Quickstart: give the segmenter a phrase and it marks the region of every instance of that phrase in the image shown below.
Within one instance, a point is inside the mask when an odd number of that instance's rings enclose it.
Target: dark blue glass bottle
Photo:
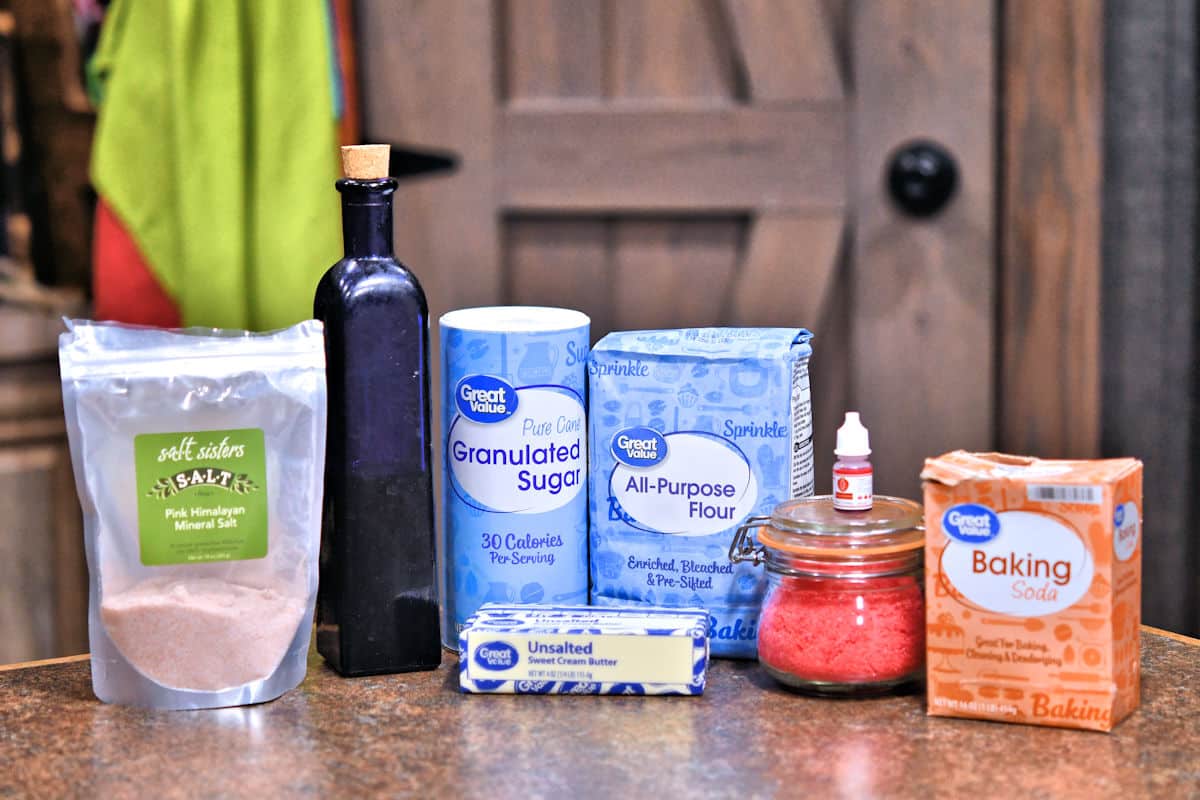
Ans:
[[[341,193],[345,256],[326,273],[315,292],[314,315],[325,323],[329,405],[326,474],[317,620],[317,649],[341,675],[350,676],[434,669],[441,660],[437,599],[430,438],[428,311],[425,297],[415,276],[393,256],[392,199],[398,183],[392,178],[361,180],[347,178],[336,182]]]

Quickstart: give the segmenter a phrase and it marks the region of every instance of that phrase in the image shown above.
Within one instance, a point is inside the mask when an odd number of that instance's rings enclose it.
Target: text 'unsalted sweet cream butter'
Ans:
[[[479,608],[459,634],[460,688],[468,693],[635,695],[702,695],[708,658],[708,615],[704,609],[674,609],[658,608],[610,609],[581,606],[487,604]]]
[[[1142,464],[1136,460],[1056,461],[958,451],[925,461],[925,491],[928,712],[938,716],[967,717],[1107,731],[1136,708],[1139,696],[1139,640],[1141,573]]]

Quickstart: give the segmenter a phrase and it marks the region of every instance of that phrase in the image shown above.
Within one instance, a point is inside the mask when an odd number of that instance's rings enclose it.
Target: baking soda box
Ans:
[[[1140,623],[1142,464],[1139,460],[1051,461],[989,453],[975,454],[960,451],[927,460],[922,474],[925,490],[928,711],[934,716],[964,717],[1107,731],[1136,708],[1139,701],[1139,627]]]

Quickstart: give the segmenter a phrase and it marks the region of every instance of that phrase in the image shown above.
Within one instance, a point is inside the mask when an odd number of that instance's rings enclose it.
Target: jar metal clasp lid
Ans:
[[[730,547],[728,557],[732,563],[748,561],[757,566],[766,560],[765,547],[759,544],[753,536],[752,532],[764,526],[771,521],[771,516],[753,516],[748,518],[738,527]]]

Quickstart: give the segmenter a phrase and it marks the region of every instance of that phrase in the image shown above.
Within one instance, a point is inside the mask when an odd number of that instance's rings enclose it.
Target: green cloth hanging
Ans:
[[[286,326],[311,316],[313,290],[325,269],[341,256],[339,202],[332,183],[338,178],[329,31],[323,0],[179,0],[144,2],[116,0],[108,12],[93,65],[103,96],[90,166],[93,183],[127,228],[156,276],[180,307],[184,324],[264,330]]]

